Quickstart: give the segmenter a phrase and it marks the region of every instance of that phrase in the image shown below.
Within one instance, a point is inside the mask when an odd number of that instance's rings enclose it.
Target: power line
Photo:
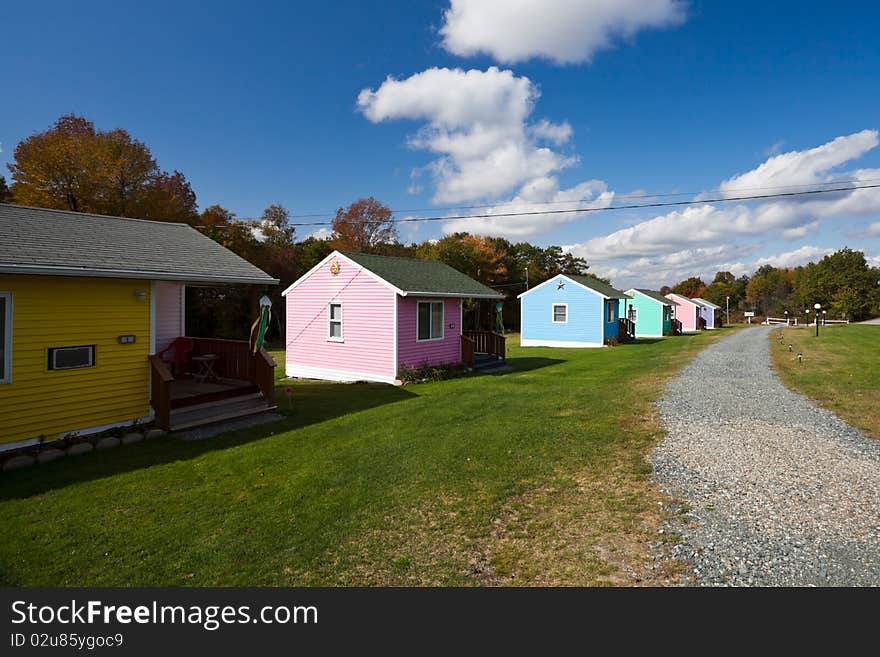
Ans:
[[[746,196],[735,196],[675,201],[623,205],[593,208],[583,208],[500,213],[417,217],[392,218],[387,222],[393,224],[444,221],[453,221],[467,219],[482,219],[581,213],[590,213],[648,208],[670,207],[757,200],[824,194],[865,189],[880,188],[880,184],[847,187],[766,194]],[[325,226],[332,225],[333,220],[315,222],[292,222],[287,225],[298,227]]]
[[[880,182],[880,178],[856,180],[842,180],[794,185],[763,186],[745,187],[729,190],[723,190],[719,188],[695,192],[691,191],[655,193],[627,194],[615,194],[614,199],[665,198],[679,196],[695,196],[702,193],[718,193],[723,192],[734,193],[780,189],[794,189],[808,187],[818,187],[836,185]],[[592,202],[595,198],[575,199],[551,201],[520,201],[439,207],[392,210],[392,214],[405,214],[423,212],[436,212],[450,210],[465,210],[491,208],[524,205],[555,205]],[[290,214],[288,218],[305,218],[326,217],[335,213],[333,212],[323,212],[296,214]]]

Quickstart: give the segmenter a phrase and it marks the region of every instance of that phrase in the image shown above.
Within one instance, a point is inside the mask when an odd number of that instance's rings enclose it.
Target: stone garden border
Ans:
[[[79,436],[70,436],[54,441],[41,443],[13,450],[0,454],[0,471],[6,472],[53,461],[70,456],[77,456],[98,450],[102,451],[120,446],[133,444],[146,440],[150,440],[167,435],[164,430],[153,427],[144,427],[138,428],[133,426],[116,432],[104,432],[87,437]]]

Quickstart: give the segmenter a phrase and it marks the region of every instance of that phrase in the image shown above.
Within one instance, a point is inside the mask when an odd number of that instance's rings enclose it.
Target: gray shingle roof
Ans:
[[[721,309],[721,306],[713,303],[702,298],[697,297],[692,299],[698,302],[705,306],[706,306],[712,309],[719,310]]]
[[[628,299],[629,297],[623,292],[590,276],[574,275],[570,275],[566,274],[567,277],[599,293],[608,298],[615,299]]]
[[[646,296],[663,304],[671,307],[675,305],[671,300],[665,297],[658,292],[646,289],[634,288],[633,289]]]
[[[0,204],[0,272],[188,281],[208,283],[236,283],[277,284],[277,280],[190,226],[184,224],[133,219],[4,204]]]
[[[477,298],[504,298],[501,294],[440,261],[349,252],[339,252],[407,294],[423,293],[427,294],[448,295]]]

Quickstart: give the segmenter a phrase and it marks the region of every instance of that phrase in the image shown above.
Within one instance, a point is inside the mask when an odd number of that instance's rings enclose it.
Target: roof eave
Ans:
[[[196,283],[277,285],[281,281],[267,275],[263,277],[206,275],[206,274],[174,272],[69,267],[50,265],[24,265],[8,263],[0,263],[0,273],[57,276],[93,277],[98,278],[126,278],[142,280],[162,280],[185,281]]]

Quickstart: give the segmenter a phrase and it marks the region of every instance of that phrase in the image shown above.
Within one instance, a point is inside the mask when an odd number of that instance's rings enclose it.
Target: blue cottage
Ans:
[[[589,276],[559,274],[545,282],[519,295],[521,303],[521,346],[573,347],[602,347],[611,338],[618,338],[618,300],[629,299],[626,294]]]

